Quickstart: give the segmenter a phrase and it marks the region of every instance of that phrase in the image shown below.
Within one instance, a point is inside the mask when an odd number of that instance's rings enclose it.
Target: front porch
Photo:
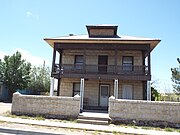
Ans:
[[[63,78],[61,79],[60,88],[60,96],[72,97],[78,94],[81,98],[80,102],[81,107],[81,111],[85,109],[92,110],[101,110],[108,111],[109,97],[112,96],[116,97],[116,99],[123,99],[142,100],[146,100],[147,94],[147,82],[145,81],[135,81],[116,80],[118,79],[112,80],[97,79],[71,78]]]

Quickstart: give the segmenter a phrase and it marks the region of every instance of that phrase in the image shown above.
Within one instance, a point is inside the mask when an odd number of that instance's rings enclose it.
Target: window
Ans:
[[[81,70],[82,68],[83,70],[83,66],[84,60],[83,59],[83,55],[75,55],[75,69]]]
[[[123,71],[133,71],[133,56],[123,56],[122,63],[123,67]]]
[[[73,83],[73,96],[78,95],[76,94],[80,95],[80,83]]]
[[[133,86],[131,85],[122,85],[122,98],[125,99],[133,99]]]
[[[103,73],[107,73],[108,57],[109,56],[103,55],[105,56],[99,55],[98,58],[98,72]]]

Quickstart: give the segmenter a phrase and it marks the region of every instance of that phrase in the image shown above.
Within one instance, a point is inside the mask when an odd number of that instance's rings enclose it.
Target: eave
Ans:
[[[150,47],[151,51],[156,47],[161,40],[157,39],[153,40],[118,40],[112,39],[114,40],[106,39],[57,39],[45,38],[44,40],[52,47],[54,48],[54,43],[61,43],[59,44],[68,43],[84,43],[88,44],[87,43],[99,44],[103,43],[101,44],[140,44],[138,45],[150,44]]]

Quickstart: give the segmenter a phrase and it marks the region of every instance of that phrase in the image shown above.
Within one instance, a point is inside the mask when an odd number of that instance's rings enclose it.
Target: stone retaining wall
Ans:
[[[128,124],[143,125],[156,126],[167,127],[167,126],[171,127],[175,127],[179,128],[180,126],[180,102],[172,102],[152,101],[133,100],[129,100],[115,99],[114,97],[110,97],[109,100],[109,115],[112,121],[112,123],[114,123],[118,122]]]
[[[11,112],[13,113],[11,114],[22,115],[31,115],[35,116],[36,115],[40,115],[44,116],[48,118],[61,118],[65,119],[70,118],[77,118],[78,115],[80,110],[80,96],[76,95],[75,97],[69,97],[47,96],[28,95],[21,95],[21,94],[16,92],[16,93],[13,94],[12,108]]]

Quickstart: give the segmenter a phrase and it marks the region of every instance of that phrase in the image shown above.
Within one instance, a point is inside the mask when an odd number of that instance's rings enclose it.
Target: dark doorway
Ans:
[[[98,72],[101,73],[107,73],[108,57],[109,56],[98,56]]]

